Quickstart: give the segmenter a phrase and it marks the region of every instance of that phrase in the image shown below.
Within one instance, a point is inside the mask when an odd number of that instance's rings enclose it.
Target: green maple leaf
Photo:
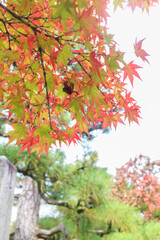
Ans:
[[[23,117],[24,111],[25,106],[16,102],[15,101],[13,110],[10,111],[16,114],[16,118],[20,118]]]
[[[42,143],[44,139],[45,138],[50,138],[49,132],[51,131],[50,126],[49,128],[48,124],[41,124],[40,128],[37,128],[34,133],[34,137],[35,136],[39,135],[39,137],[41,141]]]
[[[123,5],[124,1],[122,0],[114,0],[113,4],[114,6],[114,10],[115,12],[118,7],[119,7],[123,9]]]
[[[20,123],[15,123],[12,127],[15,129],[11,131],[6,134],[6,135],[10,135],[11,137],[8,143],[8,144],[14,141],[15,140],[17,140],[18,146],[20,143],[21,139],[26,139],[26,137],[27,127]]]
[[[59,65],[64,64],[62,65],[67,65],[67,62],[68,58],[74,58],[74,56],[71,51],[70,52],[71,46],[69,45],[65,45],[62,50],[59,54],[57,60],[57,61]]]

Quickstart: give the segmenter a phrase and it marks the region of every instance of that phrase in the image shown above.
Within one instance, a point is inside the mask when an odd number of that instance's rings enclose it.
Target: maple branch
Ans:
[[[2,8],[9,13],[15,18],[17,19],[29,27],[35,32],[39,31],[33,26],[26,21],[21,17],[17,15],[17,14],[13,12],[8,8],[1,3],[0,4],[1,9]]]
[[[48,239],[48,237],[60,232],[63,233],[64,237],[64,239],[68,240],[66,239],[68,239],[68,235],[69,233],[67,229],[66,228],[63,223],[60,223],[59,225],[49,230],[42,229],[38,229],[36,235],[38,237],[45,238],[43,239]]]
[[[9,137],[11,136],[9,135],[5,135],[1,133],[0,132],[0,137],[10,138]]]
[[[15,84],[23,80],[23,82],[25,78],[30,70],[31,68],[32,70],[32,67],[37,57],[37,54],[34,58],[34,59],[28,68],[28,69],[23,77],[24,78],[20,78],[22,79],[16,81]],[[32,71],[33,73],[33,70]]]
[[[63,39],[62,36],[59,36],[59,40],[60,39],[64,41],[71,42],[77,44],[85,45],[85,42],[81,42],[68,39]]]
[[[42,53],[42,49],[39,43],[38,38],[37,39],[38,45],[39,45],[38,49],[40,54],[41,62],[43,73],[45,83],[46,95],[47,101],[48,113],[50,125],[51,130],[53,130],[51,122],[51,116],[49,102],[49,97],[48,88],[46,76],[46,73],[44,65]]]
[[[6,22],[2,19],[0,17],[0,21],[3,22],[6,32],[7,36],[8,36],[9,48],[7,49],[11,50],[11,45],[10,32],[9,34],[8,30],[6,26]]]
[[[89,77],[91,79],[92,79],[91,75],[88,73],[81,63],[76,57],[75,59],[80,66]]]
[[[34,14],[41,12],[47,9],[46,7],[45,7],[41,9],[36,11],[33,13],[28,13],[30,14],[26,17],[23,16],[23,18],[29,19],[27,18]]]
[[[24,36],[27,37],[27,34],[25,34],[16,29],[12,24],[11,22],[10,24],[10,22],[6,20],[6,23],[15,30],[15,31]]]
[[[44,29],[40,26],[38,26],[31,21],[26,17],[25,20],[26,18],[29,22],[25,21],[23,16],[20,16],[15,13],[1,3],[0,2],[0,7],[1,7],[6,11],[9,13],[15,18],[27,26],[32,29],[35,34],[38,32],[39,33],[41,33],[41,31],[44,31],[45,36],[53,38],[60,43],[57,39],[57,38],[50,34],[48,34],[46,29]],[[31,22],[33,24],[28,23]],[[20,34],[24,35],[21,33],[20,33]],[[40,30],[37,29],[39,28]]]

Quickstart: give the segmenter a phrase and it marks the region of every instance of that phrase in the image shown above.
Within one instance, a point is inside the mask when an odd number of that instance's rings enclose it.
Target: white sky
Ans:
[[[128,61],[135,59],[135,63],[143,67],[144,68],[138,71],[143,81],[135,78],[133,91],[133,96],[141,107],[141,114],[142,120],[140,120],[140,126],[136,124],[124,125],[119,124],[116,131],[112,130],[109,134],[99,134],[91,143],[92,150],[98,151],[99,159],[98,166],[108,167],[108,172],[114,174],[116,168],[121,166],[131,158],[133,158],[137,155],[142,154],[150,156],[153,160],[160,159],[160,71],[160,59],[159,61],[160,53],[160,5],[150,9],[150,14],[143,12],[139,9],[132,14],[131,9],[123,9],[125,10],[118,9],[115,13],[111,12],[109,22],[110,32],[115,35],[115,40],[119,43],[119,47],[121,51],[127,52],[126,57]],[[142,46],[145,51],[151,55],[148,58],[150,65],[135,57],[133,46],[136,36],[138,40],[145,39]],[[77,155],[81,155],[83,151],[81,147],[72,147],[64,147],[66,150],[67,161],[70,162],[74,161]]]

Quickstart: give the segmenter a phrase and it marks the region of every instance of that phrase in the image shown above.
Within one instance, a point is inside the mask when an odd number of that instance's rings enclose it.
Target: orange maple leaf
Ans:
[[[100,79],[101,79],[101,77],[99,69],[99,67],[100,69],[103,65],[97,60],[96,55],[94,50],[90,55],[90,61],[92,65],[91,70],[92,71],[97,73]]]
[[[104,17],[105,18],[109,16],[107,12],[106,13],[107,5],[107,1],[105,0],[95,0],[94,3],[97,10],[98,15]]]
[[[149,55],[146,51],[142,49],[142,42],[145,40],[143,39],[137,42],[137,38],[134,45],[134,47],[136,56],[139,57],[144,61],[148,62],[148,63],[150,62],[146,59],[147,55],[148,57]]]
[[[143,68],[135,64],[134,65],[132,60],[129,64],[124,67],[123,67],[122,71],[123,69],[124,73],[123,81],[128,77],[133,87],[133,83],[134,77],[135,76],[141,80],[140,76],[139,75],[135,69],[139,68]]]
[[[35,43],[36,39],[35,41],[35,36],[33,35],[28,35],[27,42],[28,42],[28,46],[31,52],[32,52],[33,47],[34,48]]]

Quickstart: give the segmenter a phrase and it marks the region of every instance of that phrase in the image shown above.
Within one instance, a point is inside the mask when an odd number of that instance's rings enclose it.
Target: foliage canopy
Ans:
[[[151,219],[155,219],[160,220],[160,180],[159,176],[160,168],[160,161],[153,161],[147,156],[140,155],[132,160],[132,159],[120,168],[117,171],[115,179],[116,179],[114,190],[115,195],[116,195],[124,202],[137,207],[140,211],[140,212],[144,214],[145,220],[147,221]]]
[[[10,142],[17,140],[17,144],[22,146],[22,151],[26,148],[32,152],[37,151],[39,157],[42,151],[47,151],[52,144],[71,143],[80,140],[79,134],[83,132],[88,133],[88,127],[95,127],[101,124],[103,129],[112,125],[116,128],[118,122],[123,123],[126,118],[131,122],[138,122],[139,114],[139,107],[126,88],[128,78],[133,86],[134,77],[141,78],[136,70],[140,67],[132,61],[127,64],[124,59],[125,54],[119,50],[113,36],[108,30],[108,16],[107,9],[109,2],[106,0],[37,0],[30,1],[28,0],[8,0],[0,3],[0,99],[3,103],[3,109],[9,109],[8,119],[12,119],[12,124],[13,130],[9,132],[10,138]],[[149,6],[153,5],[156,0],[143,1],[135,0],[128,2],[128,6],[134,10],[137,6],[148,12]],[[145,61],[148,54],[142,49],[142,40],[135,43],[135,53]],[[123,1],[114,1],[114,5],[115,9],[124,5]],[[72,124],[68,124],[63,116],[67,114],[71,117]]]

